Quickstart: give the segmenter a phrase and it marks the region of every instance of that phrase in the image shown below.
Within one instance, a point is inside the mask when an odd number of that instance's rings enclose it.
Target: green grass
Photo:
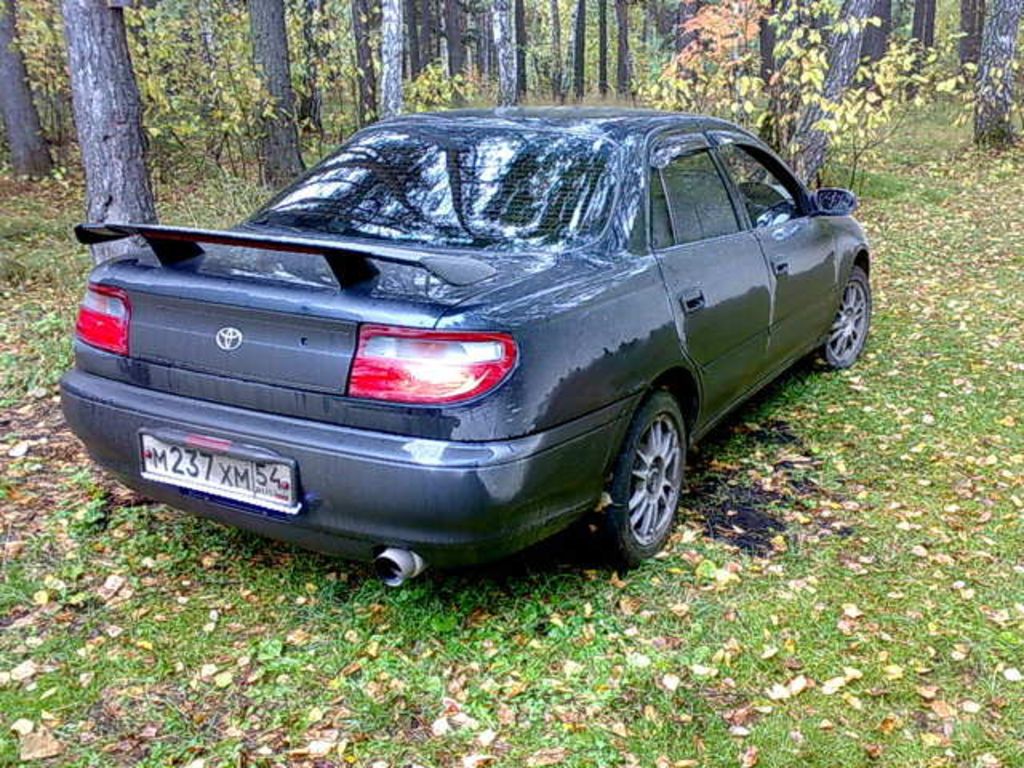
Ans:
[[[760,766],[1024,766],[1024,686],[1010,670],[1024,668],[1024,225],[1024,155],[980,155],[961,146],[962,134],[925,124],[899,140],[866,177],[861,215],[873,243],[877,318],[865,359],[840,375],[805,364],[771,387],[709,438],[694,457],[681,526],[664,556],[625,576],[591,567],[583,534],[497,567],[451,574],[429,573],[398,591],[387,591],[363,567],[312,555],[158,507],[145,507],[98,475],[59,426],[53,386],[67,359],[66,334],[87,264],[65,236],[79,206],[76,186],[15,189],[0,216],[0,244],[29,269],[4,282],[0,338],[4,410],[0,417],[0,517],[5,546],[0,575],[0,764],[17,760],[18,737],[6,729],[19,717],[48,728],[64,747],[58,762],[69,765],[256,765],[461,766],[468,755],[491,755],[492,765],[641,766],[737,766],[756,749]],[[222,181],[188,190],[164,190],[166,221],[227,223],[252,207],[256,192]],[[37,667],[27,680],[4,679],[27,660]],[[101,588],[112,574],[126,581],[112,598]],[[726,528],[738,518],[752,529],[746,537]],[[26,456],[9,458],[10,447],[28,440]],[[735,547],[740,540],[765,557]]]

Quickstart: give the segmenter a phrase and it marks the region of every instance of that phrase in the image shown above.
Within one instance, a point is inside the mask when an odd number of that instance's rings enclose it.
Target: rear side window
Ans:
[[[599,238],[611,216],[617,182],[618,146],[595,134],[490,128],[449,123],[412,129],[382,126],[359,134],[255,215],[248,223],[317,234],[446,247],[463,247],[481,250],[556,250],[583,246]]]
[[[800,215],[794,192],[778,177],[750,150],[745,147],[734,144],[726,144],[718,149],[721,158],[742,197],[750,219],[755,228],[780,224]]]
[[[653,171],[652,188],[652,246],[657,249],[673,244],[684,244],[728,235],[740,231],[740,225],[725,185],[709,152],[705,150],[682,155],[670,161],[659,171]]]

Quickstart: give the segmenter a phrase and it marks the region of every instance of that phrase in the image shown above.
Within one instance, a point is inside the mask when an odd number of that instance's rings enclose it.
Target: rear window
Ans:
[[[443,130],[403,130],[383,127],[360,134],[275,199],[251,219],[250,224],[289,228],[311,234],[377,239],[400,243],[493,250],[533,249],[548,250],[578,247],[597,239],[608,220],[614,197],[615,145],[601,137],[544,131],[468,128],[448,124]]]

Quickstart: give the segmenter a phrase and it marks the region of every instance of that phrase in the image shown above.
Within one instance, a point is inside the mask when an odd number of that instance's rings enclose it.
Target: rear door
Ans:
[[[835,253],[832,233],[826,221],[809,215],[807,196],[800,184],[778,160],[739,134],[715,133],[717,152],[738,194],[745,215],[765,254],[774,284],[768,365],[774,367],[806,351],[809,345],[824,333],[832,319],[835,307]]]
[[[755,237],[744,228],[706,139],[701,135],[685,134],[665,137],[652,149],[650,174],[651,246],[660,262],[673,302],[680,336],[690,358],[700,366],[703,384],[703,419],[714,417],[758,380],[764,364],[771,299],[767,266]]]

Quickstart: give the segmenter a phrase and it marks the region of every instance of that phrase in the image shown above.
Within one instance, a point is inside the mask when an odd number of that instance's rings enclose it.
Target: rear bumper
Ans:
[[[263,413],[172,395],[76,371],[69,372],[61,383],[63,409],[68,423],[98,463],[145,496],[223,523],[318,551],[366,561],[385,545],[413,548],[430,563],[441,567],[473,564],[496,559],[523,548],[568,524],[595,504],[634,403],[632,397],[544,433],[495,442],[454,442],[406,437]],[[302,508],[297,516],[287,517],[145,480],[140,475],[138,430],[184,430],[266,448],[297,461]]]

